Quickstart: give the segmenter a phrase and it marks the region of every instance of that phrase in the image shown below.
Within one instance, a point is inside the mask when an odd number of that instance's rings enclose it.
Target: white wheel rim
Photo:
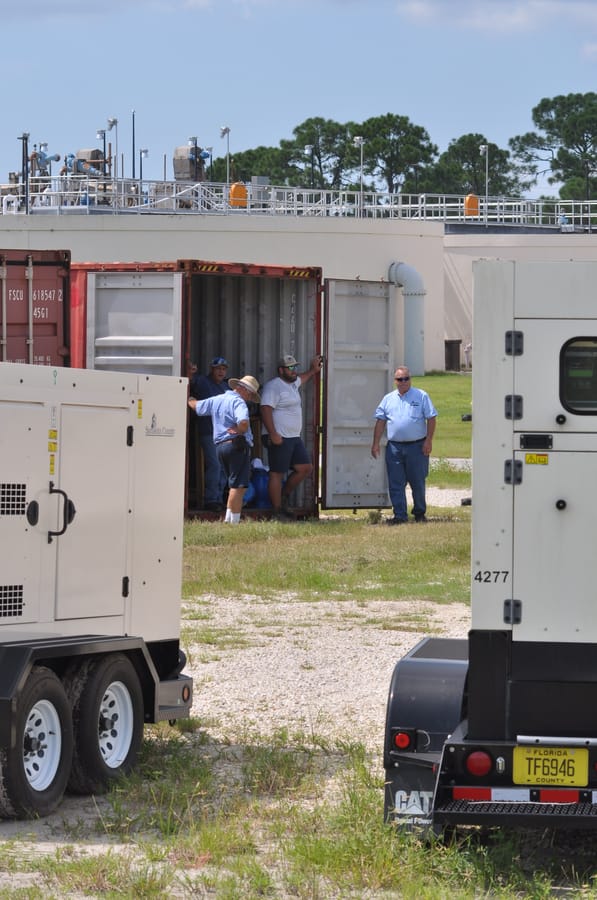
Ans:
[[[46,790],[52,783],[59,768],[62,744],[62,739],[60,718],[55,706],[49,700],[39,700],[31,709],[27,718],[24,734],[23,751],[24,768],[27,780],[32,789],[40,792]]]
[[[121,682],[115,681],[108,686],[101,700],[99,715],[99,748],[104,762],[110,769],[115,769],[122,765],[126,758],[131,745],[134,727],[134,718],[133,705],[130,694],[126,686]]]

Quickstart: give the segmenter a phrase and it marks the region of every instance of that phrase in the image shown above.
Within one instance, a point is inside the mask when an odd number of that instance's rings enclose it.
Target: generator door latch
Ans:
[[[505,400],[505,418],[509,420],[520,420],[523,415],[523,399],[521,395],[506,395]]]
[[[515,625],[520,624],[522,619],[522,603],[520,600],[510,599],[504,601],[504,624]]]
[[[522,483],[522,462],[519,460],[507,459],[504,464],[504,483],[510,485],[518,485]]]

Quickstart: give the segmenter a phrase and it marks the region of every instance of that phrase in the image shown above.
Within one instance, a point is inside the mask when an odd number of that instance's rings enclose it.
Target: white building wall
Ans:
[[[484,258],[523,261],[589,260],[597,258],[597,235],[553,232],[542,234],[524,234],[515,229],[502,234],[449,234],[444,237],[443,269],[444,274],[445,334],[447,339],[462,339],[464,343],[472,337],[472,281],[473,261]],[[425,269],[421,271],[425,278]]]
[[[74,262],[154,262],[187,259],[289,266],[321,266],[324,279],[387,281],[390,263],[402,261],[421,273],[424,282],[425,370],[444,368],[443,224],[405,220],[370,220],[341,217],[251,216],[242,213],[226,215],[13,215],[0,216],[0,249],[69,249]],[[397,324],[402,305],[396,302]]]

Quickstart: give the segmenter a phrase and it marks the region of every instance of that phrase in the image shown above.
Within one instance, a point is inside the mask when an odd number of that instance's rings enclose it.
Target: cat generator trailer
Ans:
[[[597,828],[597,581],[594,570],[597,494],[597,262],[477,262],[474,269],[474,325],[471,627],[467,640],[424,639],[396,665],[389,690],[384,751],[386,820],[437,832],[457,825]]]
[[[6,819],[45,816],[57,809],[65,791],[81,794],[101,792],[135,765],[145,724],[188,716],[192,701],[192,680],[182,672],[186,661],[179,645],[187,382],[185,378],[111,373],[4,362],[0,366],[0,815]]]

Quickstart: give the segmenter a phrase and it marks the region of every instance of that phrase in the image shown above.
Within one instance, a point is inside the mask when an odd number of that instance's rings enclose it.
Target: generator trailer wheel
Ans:
[[[140,681],[133,665],[124,654],[114,653],[105,657],[91,658],[72,670],[67,677],[67,691],[72,703],[74,742],[74,752],[68,789],[75,794],[102,793],[121,776],[131,771],[136,761],[142,740],[144,719],[144,705]]]
[[[56,810],[61,803],[69,775],[73,749],[72,721],[69,702],[59,678],[48,668],[40,666],[33,668],[17,701],[15,747],[0,750],[0,817],[30,818],[47,816]]]

